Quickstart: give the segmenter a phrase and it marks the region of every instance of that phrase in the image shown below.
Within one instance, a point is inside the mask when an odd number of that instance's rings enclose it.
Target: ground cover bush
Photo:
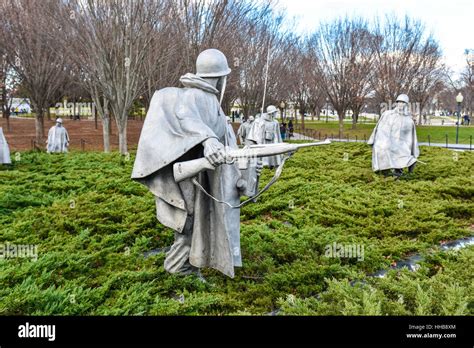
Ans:
[[[279,181],[254,204],[246,205],[241,212],[241,230],[243,267],[237,270],[235,279],[230,279],[213,270],[203,270],[207,284],[194,277],[181,277],[168,274],[163,269],[164,253],[144,257],[145,252],[171,245],[174,233],[156,222],[153,197],[144,186],[129,180],[134,157],[127,158],[116,153],[72,152],[63,156],[32,152],[21,153],[11,167],[0,167],[0,243],[38,245],[38,261],[22,258],[0,259],[0,315],[236,315],[277,313],[285,315],[426,315],[472,315],[474,311],[472,281],[474,254],[473,246],[459,251],[442,252],[438,246],[446,241],[472,235],[474,222],[472,173],[474,158],[469,152],[454,152],[440,148],[422,148],[422,162],[413,174],[397,181],[374,174],[371,170],[371,151],[367,145],[334,143],[329,146],[303,149],[289,160]],[[386,269],[415,252],[425,257],[418,272],[391,270],[385,278],[369,277],[377,270]],[[352,257],[328,257],[327,248],[335,243],[364,247],[363,260]],[[265,169],[261,182],[268,182],[272,173]]]

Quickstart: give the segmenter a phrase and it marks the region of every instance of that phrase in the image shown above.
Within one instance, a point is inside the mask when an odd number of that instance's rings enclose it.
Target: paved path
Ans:
[[[474,144],[471,148],[470,144],[456,144],[448,143],[448,146],[446,146],[446,143],[434,143],[420,142],[419,145],[421,146],[425,146],[446,147],[451,149],[466,150],[470,150],[474,149]],[[319,142],[319,139],[315,139],[309,136],[307,136],[297,133],[293,133],[293,138],[292,136],[291,140],[318,140]],[[363,143],[367,142],[363,140],[347,139],[343,139],[333,138],[335,139],[331,139],[331,141],[338,142],[359,142]]]

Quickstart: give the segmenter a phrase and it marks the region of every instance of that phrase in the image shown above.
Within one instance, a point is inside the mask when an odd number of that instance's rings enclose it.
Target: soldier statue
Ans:
[[[267,112],[262,114],[261,117],[255,120],[247,136],[248,141],[254,144],[268,144],[281,143],[282,141],[280,130],[279,123],[274,119],[278,111],[276,107],[272,105],[267,107]],[[278,167],[281,163],[281,155],[263,157],[263,166],[267,166],[271,168]]]
[[[47,153],[64,153],[68,152],[69,141],[69,137],[68,133],[66,129],[63,125],[63,121],[61,118],[57,118],[56,125],[51,127],[48,133],[47,146]]]
[[[381,116],[368,141],[368,145],[372,145],[372,167],[374,172],[381,172],[387,175],[389,170],[393,170],[393,175],[398,179],[403,173],[403,168],[408,168],[409,173],[412,173],[416,164],[419,154],[419,150],[415,126],[409,107],[409,99],[407,95],[401,93],[396,100],[396,106],[394,109],[385,111]]]
[[[0,164],[11,164],[10,152],[8,144],[3,132],[3,130],[0,126]]]
[[[218,202],[224,201],[236,206],[240,203],[241,187],[237,187],[241,176],[237,163],[225,163],[225,148],[238,148],[234,137],[230,136],[231,128],[220,105],[225,91],[227,75],[231,72],[224,54],[216,49],[207,49],[199,54],[196,63],[196,74],[188,73],[181,77],[180,81],[184,88],[164,88],[154,93],[141,133],[132,174],[132,178],[146,185],[155,196],[157,220],[175,231],[175,241],[166,257],[164,264],[165,270],[171,273],[184,275],[195,274],[202,279],[199,269],[206,267],[213,268],[230,277],[234,277],[234,267],[241,267],[240,236],[240,210]],[[173,175],[173,165],[177,162],[198,159],[203,157],[212,165],[214,170],[204,170],[198,174],[196,181],[188,179],[177,183]]]
[[[247,120],[241,124],[241,125],[238,130],[237,134],[239,138],[240,142],[240,144],[244,145],[248,144],[246,139],[248,134],[249,134],[251,128],[254,121],[254,117],[253,116],[249,116]]]
[[[174,231],[174,243],[165,258],[164,267],[167,272],[182,275],[194,274],[203,280],[200,268],[213,268],[230,277],[235,277],[235,267],[242,267],[240,244],[240,206],[253,201],[277,180],[282,170],[276,172],[274,177],[259,193],[257,184],[261,166],[248,163],[252,160],[274,155],[290,154],[302,147],[324,145],[329,143],[253,145],[239,150],[230,120],[225,115],[220,105],[225,91],[227,75],[231,72],[224,54],[217,49],[207,49],[199,54],[196,61],[196,74],[189,73],[179,78],[184,88],[169,87],[154,92],[142,130],[131,177],[149,188],[155,199],[157,220]],[[240,202],[241,195],[249,196],[247,200]]]

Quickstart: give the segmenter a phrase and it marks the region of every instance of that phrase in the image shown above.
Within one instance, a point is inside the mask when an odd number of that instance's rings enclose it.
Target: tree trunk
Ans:
[[[352,129],[356,129],[359,115],[360,110],[359,112],[359,110],[355,110],[353,111],[352,124]]]
[[[110,152],[110,119],[108,115],[102,118],[103,139],[103,146],[105,154]]]
[[[106,153],[110,152],[110,131],[111,127],[110,116],[108,106],[108,102],[104,99],[103,114],[101,118],[102,123],[103,135],[103,140],[104,152]]]
[[[115,109],[112,104],[112,108],[114,111],[115,119],[118,132],[119,142],[119,151],[122,155],[126,155],[128,153],[127,144],[127,130],[128,112],[128,108],[121,108],[116,106]]]
[[[91,112],[92,111],[94,118],[95,128],[97,131],[98,127],[97,112],[97,111],[93,105]]]
[[[11,105],[7,101],[6,79],[6,76],[2,81],[3,86],[2,89],[1,102],[0,106],[2,111],[2,115],[6,122],[6,128],[9,133],[11,131],[10,126],[10,119],[9,119],[11,111],[10,112]]]
[[[338,114],[339,124],[339,137],[342,137],[344,132],[344,118],[346,110],[340,109],[338,110],[336,110]]]
[[[318,121],[320,120],[320,111],[319,107],[315,106],[317,107],[314,107],[313,112],[316,116]]]
[[[5,120],[6,124],[6,129],[9,133],[11,131],[10,122],[10,108],[8,105],[4,105],[3,107],[2,114],[4,115],[2,115]]]
[[[305,127],[304,112],[301,112],[300,110],[301,118],[301,127],[304,131]]]
[[[35,127],[36,140],[38,144],[41,144],[43,140],[44,136],[44,109],[42,108],[36,108]]]
[[[103,142],[104,152],[108,153],[110,150],[111,125],[111,116],[109,110],[109,104],[108,100],[104,97],[99,96],[96,89],[93,85],[90,92],[94,104],[93,107],[93,111],[97,120],[97,114],[102,122]]]
[[[126,122],[127,124],[126,120],[123,125],[121,122],[117,122],[118,130],[119,134],[119,149],[120,153],[124,155],[128,153],[127,148],[127,129]]]

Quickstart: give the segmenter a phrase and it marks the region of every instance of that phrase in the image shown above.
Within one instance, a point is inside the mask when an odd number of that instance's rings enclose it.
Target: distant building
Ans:
[[[31,108],[29,99],[25,98],[12,98],[11,111],[13,113],[29,113],[31,112]]]

